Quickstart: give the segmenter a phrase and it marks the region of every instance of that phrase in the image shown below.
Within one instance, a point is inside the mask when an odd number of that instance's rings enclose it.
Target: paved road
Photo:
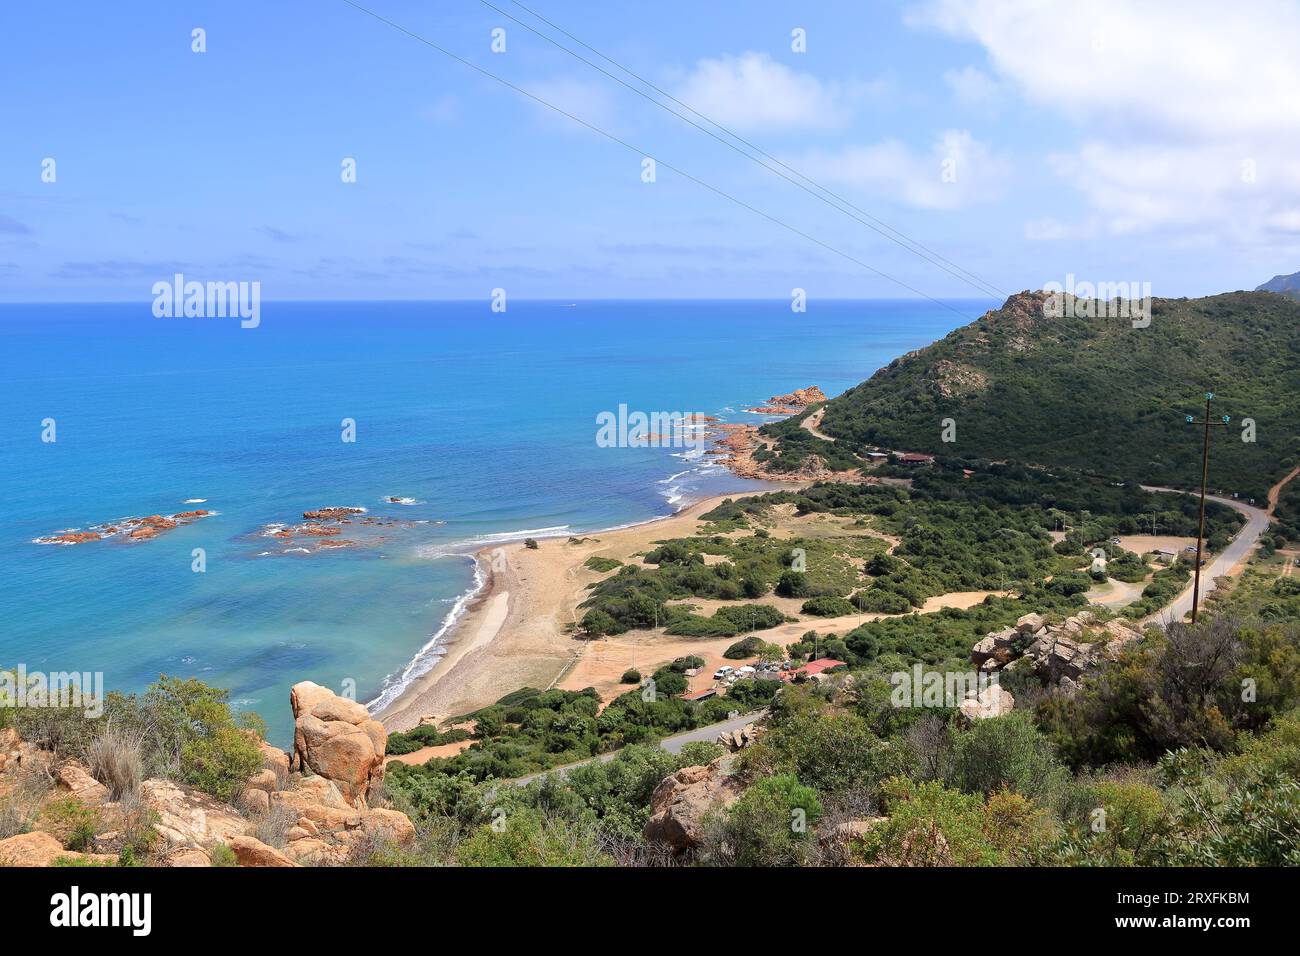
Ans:
[[[765,711],[760,710],[666,738],[660,741],[660,746],[672,754],[679,754],[686,744],[701,741],[713,741],[721,732],[736,730],[754,722],[764,715]],[[517,786],[523,786],[549,774],[565,774],[575,768],[595,762],[608,762],[616,756],[617,750],[582,761],[515,779],[511,783]]]
[[[1224,550],[1201,568],[1201,602],[1215,586],[1215,579],[1220,576],[1227,575],[1232,568],[1249,554],[1268,527],[1271,519],[1266,510],[1250,506],[1236,499],[1207,495],[1206,501],[1213,501],[1235,509],[1247,518],[1247,522]],[[1182,621],[1186,615],[1190,614],[1192,602],[1192,586],[1190,585],[1170,605],[1156,614],[1144,619],[1142,623],[1158,623],[1163,625],[1171,621]],[[1191,494],[1199,494],[1166,488],[1143,486],[1145,490],[1155,492]]]

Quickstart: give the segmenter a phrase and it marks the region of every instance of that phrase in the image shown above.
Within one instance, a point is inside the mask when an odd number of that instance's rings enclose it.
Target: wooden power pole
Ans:
[[[1205,523],[1205,507],[1208,473],[1208,454],[1210,430],[1211,426],[1221,426],[1226,427],[1230,420],[1229,416],[1223,416],[1219,421],[1211,421],[1211,403],[1214,397],[1214,392],[1205,392],[1206,408],[1204,421],[1196,421],[1192,415],[1186,416],[1186,423],[1203,425],[1204,429],[1198,534],[1197,538],[1191,618],[1193,624],[1197,623]]]

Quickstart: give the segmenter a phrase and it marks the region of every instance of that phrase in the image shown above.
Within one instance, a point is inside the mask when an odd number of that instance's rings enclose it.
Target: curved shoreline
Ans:
[[[621,527],[575,535],[586,539],[577,545],[560,538],[545,539],[537,549],[526,549],[521,541],[484,546],[473,554],[488,577],[482,590],[445,638],[446,653],[387,703],[372,712],[391,731],[407,730],[424,721],[443,721],[495,702],[506,693],[527,686],[543,688],[553,685],[578,658],[588,643],[573,636],[566,628],[578,620],[577,606],[585,597],[586,586],[604,576],[583,566],[588,557],[615,548],[621,551],[646,549],[654,539],[691,534],[698,517],[725,500],[769,489],[713,495],[684,506],[672,514]]]

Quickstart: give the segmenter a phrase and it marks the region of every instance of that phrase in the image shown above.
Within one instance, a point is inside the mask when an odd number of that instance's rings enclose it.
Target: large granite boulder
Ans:
[[[1021,632],[1015,628],[1009,628],[1005,630],[988,634],[974,646],[971,656],[971,662],[981,667],[990,661],[994,661],[997,667],[1003,666],[1011,661],[1016,655],[1013,645],[1014,641],[1021,636]]]
[[[1016,621],[1015,629],[1023,634],[1032,634],[1038,631],[1045,626],[1046,620],[1042,614],[1036,613],[1030,613],[1023,616]]]
[[[984,689],[965,698],[958,705],[957,709],[961,717],[969,722],[979,719],[1004,716],[1014,709],[1015,701],[1013,695],[996,683],[989,683]]]
[[[704,817],[711,811],[727,807],[739,798],[744,787],[729,773],[730,758],[723,756],[704,766],[686,767],[666,778],[656,787],[651,800],[651,815],[644,827],[643,834],[647,840],[669,844],[677,855],[698,847],[702,837]]]
[[[293,867],[298,865],[280,851],[251,836],[236,836],[230,840],[229,845],[240,865],[244,867]]]
[[[319,775],[336,784],[343,797],[354,807],[364,807],[370,790],[383,778],[387,734],[381,723],[372,719],[364,707],[356,702],[339,697],[326,688],[308,681],[294,685],[291,691],[291,702],[295,719],[294,750],[290,770]]]
[[[57,860],[65,859],[70,862],[87,864],[110,863],[116,859],[110,855],[83,853],[65,850],[61,842],[51,834],[43,831],[34,831],[0,840],[0,866],[27,867],[51,867]]]

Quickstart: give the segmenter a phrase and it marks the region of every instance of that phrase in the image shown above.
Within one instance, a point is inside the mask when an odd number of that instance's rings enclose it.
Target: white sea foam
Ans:
[[[567,535],[570,530],[571,526],[567,524],[535,529],[524,529],[506,532],[492,533],[474,537],[466,540],[466,544],[485,544],[498,543],[527,538],[549,538]]]
[[[372,714],[378,713],[399,697],[404,690],[415,680],[430,671],[447,652],[443,642],[467,611],[469,605],[484,589],[488,580],[483,564],[474,558],[474,581],[470,588],[460,595],[444,617],[440,627],[406,666],[399,675],[386,678],[378,696],[365,705]]]
[[[429,545],[416,549],[417,556],[431,560],[450,557],[475,560],[475,574],[472,586],[456,598],[438,630],[398,675],[386,678],[378,695],[366,705],[372,714],[379,713],[397,699],[414,680],[430,671],[446,653],[444,642],[464,615],[470,603],[483,592],[487,582],[483,564],[466,552],[477,550],[486,545],[531,538],[550,538],[568,536],[572,525],[565,525],[485,534],[442,545]],[[675,480],[693,474],[705,475],[726,471],[723,467],[705,464],[684,470],[658,482],[671,485],[662,491],[675,515],[695,501],[682,502],[686,496],[681,485],[672,485]],[[664,519],[663,514],[582,534],[609,533],[649,524]],[[698,459],[699,455],[679,455],[673,457]]]

